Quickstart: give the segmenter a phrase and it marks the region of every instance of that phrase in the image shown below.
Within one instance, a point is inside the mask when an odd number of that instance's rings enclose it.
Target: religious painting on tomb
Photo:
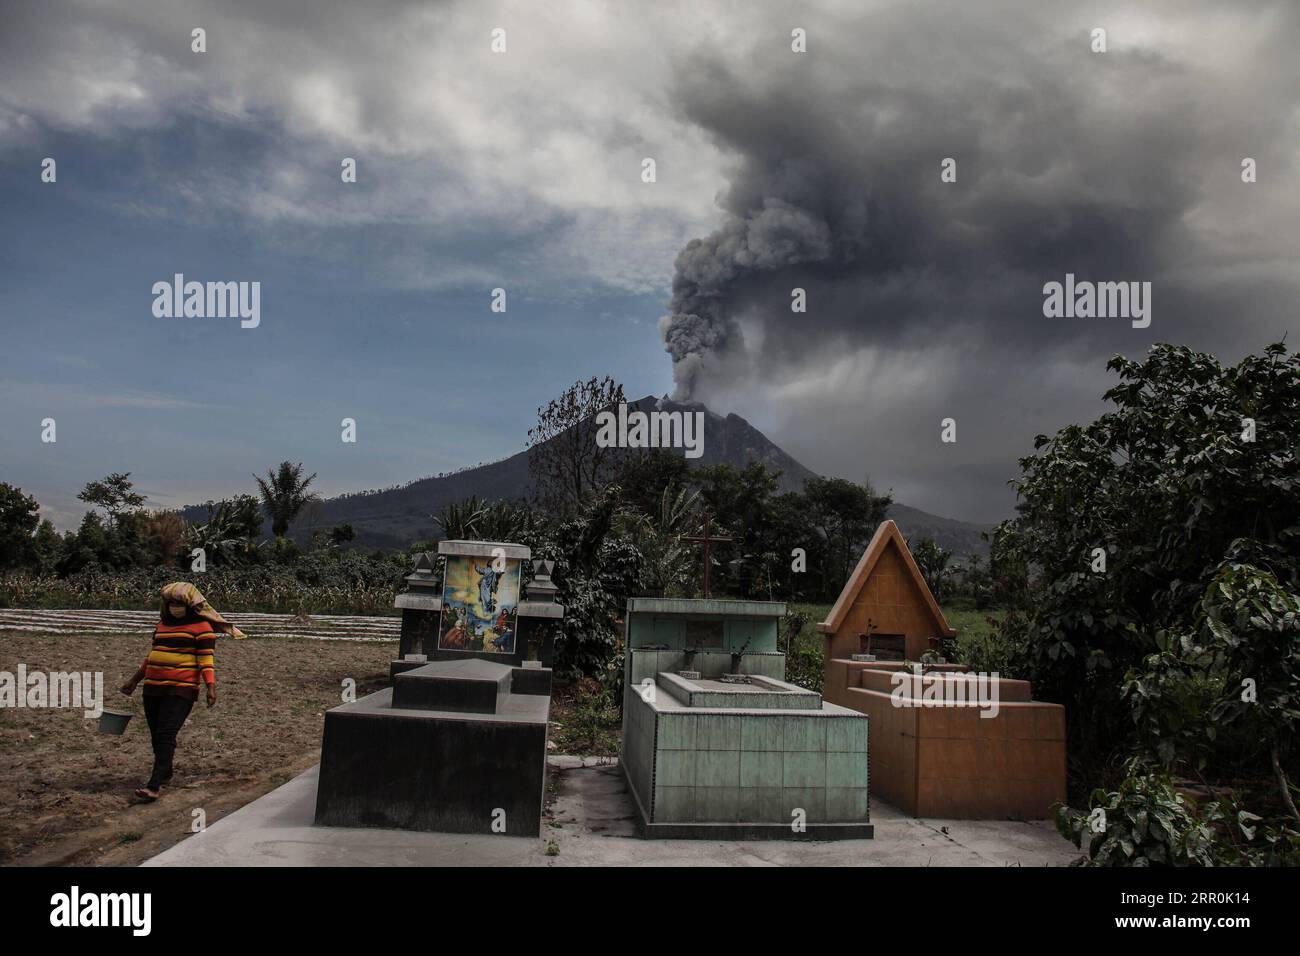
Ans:
[[[521,564],[519,560],[478,556],[448,556],[445,570],[438,648],[442,650],[511,654],[515,651],[516,617],[521,584]]]

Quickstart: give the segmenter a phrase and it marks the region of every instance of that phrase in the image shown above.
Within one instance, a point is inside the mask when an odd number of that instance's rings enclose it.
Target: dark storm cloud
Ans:
[[[1222,309],[1235,302],[1235,322],[1274,328],[1267,312],[1294,288],[1286,274],[1254,275],[1244,290],[1265,314],[1241,315],[1241,289],[1199,287],[1186,268],[1197,262],[1228,269],[1255,255],[1194,218],[1221,183],[1240,188],[1238,162],[1243,155],[1284,155],[1296,78],[1288,46],[1299,34],[1295,15],[1279,5],[1256,12],[1274,26],[1243,39],[1216,30],[1205,9],[1169,6],[1168,49],[1128,24],[1084,13],[1074,24],[961,3],[936,10],[893,9],[845,22],[811,24],[809,54],[765,55],[763,66],[699,58],[684,64],[676,91],[679,108],[739,161],[721,200],[725,220],[714,233],[688,243],[677,256],[670,311],[660,323],[681,396],[708,399],[756,378],[777,385],[799,379],[811,358],[865,347],[896,349],[972,337],[1000,344],[1004,360],[1052,351],[1097,359],[1164,339],[1230,346],[1242,343],[1241,326],[1225,335]],[[1042,285],[1070,271],[1081,279],[1155,281],[1155,325],[1141,340],[1122,322],[1048,320],[1042,316]],[[1087,24],[1111,24],[1108,53],[1091,52]],[[1173,41],[1204,18],[1199,59]],[[1210,56],[1237,61],[1228,86],[1204,65]],[[791,289],[807,289],[808,314],[791,314]],[[940,162],[948,156],[957,160],[957,183],[940,182]]]

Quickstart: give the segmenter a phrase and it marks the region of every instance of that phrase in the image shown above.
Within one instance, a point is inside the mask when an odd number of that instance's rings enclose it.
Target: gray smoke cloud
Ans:
[[[1097,370],[1114,351],[1140,355],[1153,340],[1176,341],[1216,350],[1254,349],[1287,325],[1294,292],[1294,222],[1284,224],[1241,190],[1241,157],[1269,156],[1273,174],[1294,185],[1297,167],[1286,146],[1298,70],[1289,51],[1300,32],[1296,9],[1279,2],[1224,20],[1209,5],[1161,5],[1156,23],[1115,15],[1110,7],[1044,10],[1024,4],[964,5],[896,6],[812,25],[808,54],[767,53],[760,70],[748,58],[687,60],[675,92],[679,109],[737,160],[720,202],[723,220],[714,233],[686,244],[676,259],[669,314],[659,322],[680,398],[707,400],[759,382],[769,389],[798,386],[819,364],[863,351],[915,361],[967,342],[972,357],[1001,370],[1062,361]],[[1157,320],[1143,339],[1122,323],[1052,322],[1041,315],[1042,285],[1069,272],[1094,280],[1154,280]],[[1091,51],[1089,28],[1110,26],[1107,53]],[[946,395],[977,384],[946,367]],[[957,161],[957,183],[941,183],[940,163],[949,156]],[[791,289],[806,289],[808,313],[791,313]],[[1295,207],[1275,179],[1271,200]],[[1211,35],[1213,53],[1192,39]]]
[[[667,349],[673,358],[676,377],[687,398],[708,354],[724,353],[740,334],[738,324],[727,308],[727,299],[734,288],[756,273],[780,270],[796,264],[823,262],[831,256],[835,241],[830,224],[780,197],[765,197],[760,208],[742,218],[737,217],[707,238],[691,240],[678,256],[673,286],[672,315],[663,319],[663,332]]]

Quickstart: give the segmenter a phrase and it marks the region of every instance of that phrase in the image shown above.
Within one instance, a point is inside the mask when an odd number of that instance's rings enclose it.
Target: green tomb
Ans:
[[[867,770],[868,722],[864,714],[822,701],[820,694],[785,682],[785,655],[778,650],[778,628],[786,606],[779,602],[711,599],[632,598],[627,602],[622,765],[637,806],[640,830],[645,837],[748,839],[831,839],[871,837]]]

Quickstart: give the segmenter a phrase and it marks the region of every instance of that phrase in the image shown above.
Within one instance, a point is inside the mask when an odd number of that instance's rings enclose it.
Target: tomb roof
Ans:
[[[639,614],[775,618],[786,614],[786,604],[782,602],[736,600],[706,598],[702,599],[637,597],[628,599],[627,609],[629,614]]]
[[[493,556],[499,548],[502,558],[526,560],[531,557],[531,550],[526,546],[514,543],[473,540],[443,540],[438,543],[438,555],[469,556]]]
[[[949,625],[942,611],[930,590],[901,533],[894,521],[886,520],[880,524],[850,577],[830,611],[825,621],[818,625],[820,633],[833,633],[838,630],[849,610],[886,550],[891,547],[897,548],[914,584],[922,597],[925,606],[932,618],[939,634],[951,637],[957,633]]]

